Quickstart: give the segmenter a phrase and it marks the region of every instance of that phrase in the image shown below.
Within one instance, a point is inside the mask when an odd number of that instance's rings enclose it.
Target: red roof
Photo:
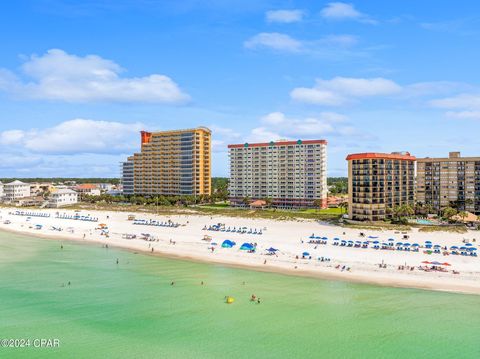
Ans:
[[[228,148],[232,148],[253,147],[268,147],[273,145],[276,146],[295,145],[299,144],[300,139],[299,141],[284,141],[260,143],[252,143],[238,144],[234,144],[228,145]],[[303,140],[302,139],[301,144],[327,144],[327,140]]]
[[[404,153],[406,154],[390,153],[391,154],[383,153],[365,153],[351,154],[346,157],[346,160],[351,160],[372,159],[385,159],[400,160],[404,160],[415,161],[417,157],[411,156],[409,152]]]
[[[75,187],[77,188],[75,189],[82,190],[97,189],[98,188],[97,185],[93,184],[81,184]]]

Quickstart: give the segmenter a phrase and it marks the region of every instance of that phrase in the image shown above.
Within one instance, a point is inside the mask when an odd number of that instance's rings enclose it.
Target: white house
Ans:
[[[49,207],[53,207],[56,208],[60,207],[74,204],[78,203],[78,193],[70,189],[58,189],[50,194],[49,199]]]
[[[28,184],[17,180],[12,182],[8,183],[3,186],[4,194],[4,200],[7,201],[15,201],[15,200],[31,196],[30,188],[30,184]]]
[[[4,185],[0,180],[0,200],[3,199],[4,195]]]

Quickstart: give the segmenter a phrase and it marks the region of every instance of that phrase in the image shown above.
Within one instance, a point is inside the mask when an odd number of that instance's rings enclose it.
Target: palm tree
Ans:
[[[249,206],[251,201],[250,197],[247,196],[242,199],[242,203],[246,206]]]
[[[348,208],[348,202],[341,202],[339,205],[339,206],[341,210],[342,214],[347,212]]]
[[[443,217],[449,220],[451,220],[449,219],[457,214],[457,210],[454,208],[451,207],[447,207],[443,209]]]

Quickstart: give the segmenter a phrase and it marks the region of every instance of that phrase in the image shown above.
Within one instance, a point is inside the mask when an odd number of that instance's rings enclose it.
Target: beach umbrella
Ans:
[[[444,263],[442,263],[442,265],[446,266],[450,266],[452,265],[446,262]]]
[[[334,241],[339,241],[341,239],[337,238],[333,238]]]
[[[470,247],[474,245],[470,243],[466,243],[468,244],[465,244],[465,246]]]
[[[414,247],[418,247],[419,245],[420,244],[415,243],[411,245]]]
[[[328,240],[328,237],[323,237],[320,239],[324,240]]]
[[[433,248],[441,248],[441,246],[437,244],[433,246],[435,247]]]
[[[428,261],[423,261],[420,263],[426,264],[430,264],[430,262]]]
[[[458,249],[458,246],[451,246],[450,249]]]
[[[371,243],[376,244],[380,243],[378,242],[380,241],[374,241]]]
[[[391,242],[394,241],[396,240],[393,238],[390,238],[387,240]]]
[[[459,248],[462,250],[467,250],[467,247],[463,246]]]
[[[266,250],[269,252],[275,252],[279,250],[272,247],[271,247]]]
[[[426,244],[431,244],[433,242],[429,241],[425,241]]]
[[[437,265],[441,265],[443,264],[437,261],[434,261],[429,264]]]
[[[404,244],[402,242],[398,242],[397,241],[396,246],[401,246]]]
[[[404,243],[403,246],[409,246],[412,244],[408,243]]]
[[[303,251],[302,256],[309,256],[310,255],[309,252],[304,252]]]
[[[471,251],[476,251],[477,249],[478,248],[471,247],[467,249]]]

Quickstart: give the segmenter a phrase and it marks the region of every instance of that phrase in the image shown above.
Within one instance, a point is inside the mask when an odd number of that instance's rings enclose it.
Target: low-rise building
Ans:
[[[74,189],[80,196],[84,195],[97,196],[101,195],[101,191],[99,187],[95,184],[79,184],[81,185],[77,185]]]
[[[17,200],[22,198],[29,197],[31,196],[30,185],[30,184],[22,182],[18,180],[11,182],[4,185],[4,200],[9,202]]]
[[[52,192],[49,197],[49,207],[57,208],[60,207],[71,205],[78,203],[78,193],[70,189],[59,189]]]

